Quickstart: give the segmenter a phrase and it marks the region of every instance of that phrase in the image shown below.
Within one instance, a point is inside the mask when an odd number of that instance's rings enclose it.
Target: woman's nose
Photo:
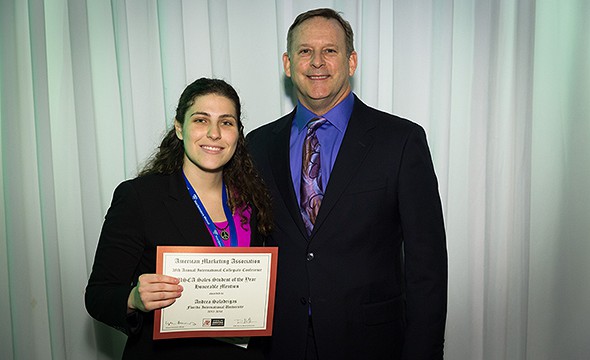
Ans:
[[[221,137],[221,133],[219,127],[218,128],[217,124],[211,124],[208,129],[207,136],[209,138],[213,140],[216,140],[220,138]]]

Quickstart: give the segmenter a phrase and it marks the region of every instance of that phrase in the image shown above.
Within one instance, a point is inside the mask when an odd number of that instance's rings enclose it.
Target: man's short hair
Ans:
[[[294,30],[305,21],[315,17],[323,17],[327,19],[333,19],[339,22],[345,33],[345,40],[347,56],[350,56],[354,49],[353,41],[354,35],[351,25],[339,13],[332,9],[328,8],[318,8],[320,9],[311,10],[298,15],[290,27],[287,34],[287,51],[290,57]]]

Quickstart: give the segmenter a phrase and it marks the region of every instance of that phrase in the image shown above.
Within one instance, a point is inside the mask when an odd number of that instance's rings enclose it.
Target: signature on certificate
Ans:
[[[239,318],[235,320],[237,325],[241,325],[252,324],[255,322],[250,318],[252,317],[247,317],[249,318]]]
[[[178,328],[195,327],[197,324],[195,322],[191,321],[183,321],[177,320],[179,321],[165,321],[165,324],[166,328]]]

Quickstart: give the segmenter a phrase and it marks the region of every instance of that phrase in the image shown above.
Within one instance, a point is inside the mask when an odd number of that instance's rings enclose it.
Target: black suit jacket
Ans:
[[[138,278],[142,273],[156,273],[156,245],[214,246],[211,236],[188,192],[181,172],[171,175],[150,175],[123,182],[116,188],[111,205],[105,218],[85,296],[86,307],[91,316],[127,334],[128,338],[122,358],[152,359],[209,356],[223,359],[248,358],[256,359],[261,357],[261,353],[252,350],[257,348],[256,340],[252,341],[249,351],[211,339],[152,340],[153,326],[153,312],[146,313],[136,312],[127,317],[127,299],[132,288],[137,284]],[[254,212],[250,224],[252,229],[251,246],[262,246],[264,241],[256,230],[256,217]]]
[[[279,247],[277,290],[273,333],[270,349],[271,359],[303,359],[308,328],[308,308],[310,302],[318,352],[321,359],[442,359],[446,313],[447,289],[447,259],[445,235],[438,186],[424,131],[416,124],[369,107],[356,98],[349,124],[331,174],[312,234],[308,237],[300,214],[289,167],[289,138],[294,112],[251,132],[247,139],[253,158],[272,194],[275,226],[271,242]]]

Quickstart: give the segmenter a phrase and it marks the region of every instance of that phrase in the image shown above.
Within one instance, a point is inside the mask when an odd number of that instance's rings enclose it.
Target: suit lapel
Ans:
[[[196,207],[188,194],[181,171],[170,176],[169,187],[168,191],[169,197],[164,201],[172,221],[184,238],[175,240],[183,244],[195,246],[211,246],[213,243],[205,224],[201,219],[201,217]]]
[[[270,148],[269,160],[273,175],[274,180],[285,206],[293,220],[299,229],[303,236],[307,237],[307,233],[300,213],[297,196],[293,188],[292,177],[290,169],[290,156],[289,152],[290,146],[290,135],[291,127],[295,110],[283,118],[283,121],[279,123],[273,131],[274,135],[274,142]]]
[[[315,226],[310,236],[311,240],[318,231],[337,203],[352,178],[351,174],[355,173],[365,159],[373,141],[372,131],[375,127],[374,119],[365,118],[368,107],[355,97],[355,106],[334,165],[318,215]],[[287,210],[303,236],[307,239],[307,233],[300,212],[297,198],[292,183],[292,175],[290,171],[290,164],[289,147],[291,126],[295,111],[284,117],[282,122],[278,123],[274,130],[274,142],[270,147],[269,159],[275,183]]]
[[[198,246],[214,246],[213,240],[198,210],[189,195],[181,171],[169,176],[168,197],[164,202],[172,222],[177,228],[182,235],[182,239],[172,239],[181,245]],[[257,228],[256,211],[253,209],[250,222],[251,236],[250,246],[263,246],[265,239],[258,233]]]
[[[364,104],[355,96],[355,102],[353,112],[331,173],[329,182],[327,186],[311,237],[313,238],[318,231],[337,203],[352,178],[351,174],[356,173],[358,169],[365,159],[373,143],[373,137],[372,132],[375,127],[374,120],[366,117],[367,106]]]

